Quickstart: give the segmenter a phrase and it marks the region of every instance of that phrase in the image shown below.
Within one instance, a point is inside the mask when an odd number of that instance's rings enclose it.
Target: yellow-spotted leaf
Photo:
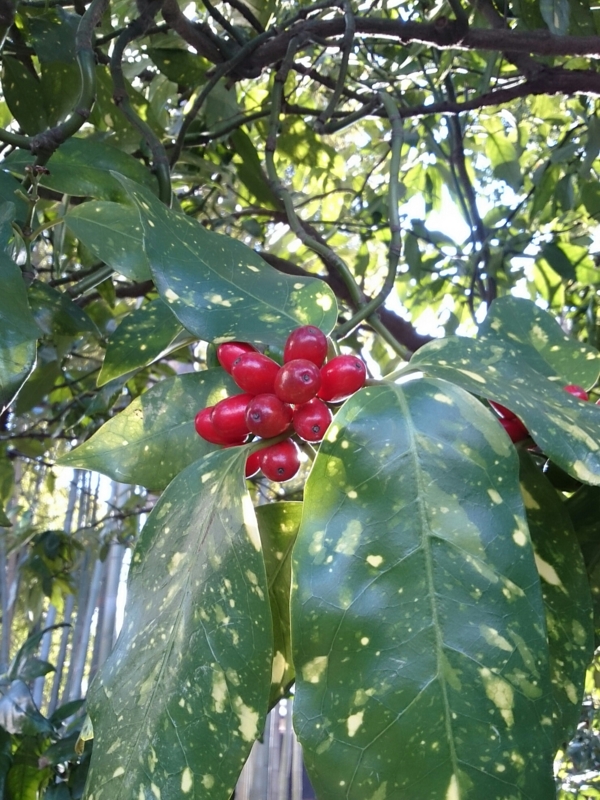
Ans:
[[[142,231],[137,210],[128,204],[107,201],[90,201],[74,207],[65,217],[65,223],[70,230],[95,256],[123,275],[135,281],[143,281],[151,278],[150,270],[143,251]]]
[[[84,443],[59,459],[58,466],[96,470],[120,482],[138,484],[153,490],[163,489],[182,469],[218,447],[197,436],[194,427],[194,418],[199,410],[239,391],[228,374],[221,367],[196,373],[191,373],[164,380],[131,402],[127,408],[108,421]]]
[[[304,513],[293,556],[292,637],[296,675],[295,725],[318,797],[324,800],[449,800],[549,800],[554,797],[551,687],[543,601],[519,488],[517,455],[505,433],[476,399],[450,383],[427,378],[396,385],[363,388],[342,407],[322,443],[306,485]]]
[[[255,515],[244,481],[245,454],[239,447],[212,454],[190,466],[175,479],[161,497],[144,528],[133,557],[123,629],[113,652],[95,679],[88,696],[88,711],[93,723],[94,745],[85,798],[89,800],[177,799],[202,800],[229,800],[244,762],[255,739],[261,734],[268,705],[272,655],[272,636],[268,589]]]
[[[586,671],[592,659],[594,647],[592,603],[583,556],[564,501],[526,452],[520,452],[520,477],[522,493],[546,610],[551,674],[555,704],[555,743],[557,750],[573,736],[580,718]]]
[[[176,349],[193,341],[195,337],[185,331],[166,303],[159,298],[128,314],[108,340],[106,353],[97,384],[101,387],[110,381],[148,365]]]
[[[319,279],[297,277],[282,274],[263,261],[258,254],[238,240],[206,230],[197,220],[168,209],[145,188],[120,176],[121,182],[138,208],[143,231],[145,252],[157,287],[162,297],[185,328],[205,341],[222,341],[234,339],[266,344],[282,344],[291,330],[301,325],[312,324],[329,333],[336,322],[337,308],[335,297],[327,285]]]
[[[493,301],[488,314],[479,329],[479,333],[489,339],[496,337],[507,340],[514,345],[522,344],[539,355],[539,359],[545,361],[551,368],[551,374],[560,376],[565,384],[577,384],[587,388],[593,386],[600,374],[600,352],[591,346],[576,340],[564,333],[562,329],[554,317],[531,301],[523,298],[506,296]],[[541,371],[539,361],[534,362],[530,360],[530,365]],[[534,354],[529,352],[529,360]]]
[[[479,396],[499,402],[511,410],[522,420],[535,442],[552,461],[572,476],[585,483],[600,485],[600,406],[579,400],[564,390],[565,381],[535,349],[494,337],[475,340],[464,337],[450,337],[432,341],[419,350],[411,360],[411,366],[433,376],[448,380]]]
[[[294,677],[291,648],[289,601],[291,585],[291,554],[300,523],[302,511],[302,503],[285,501],[258,506],[256,512],[264,553],[272,612],[274,641],[271,695],[271,704],[276,703],[289,689]]]

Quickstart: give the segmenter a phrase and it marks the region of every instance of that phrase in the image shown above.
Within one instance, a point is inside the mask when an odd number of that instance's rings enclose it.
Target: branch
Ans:
[[[418,334],[411,322],[400,317],[393,311],[384,307],[376,312],[383,324],[404,347],[412,353],[431,341],[435,337]],[[282,273],[296,276],[313,278],[317,277],[324,281],[332,290],[338,299],[350,304],[351,300],[350,294],[346,286],[336,273],[332,271],[325,276],[312,274],[294,263],[261,250],[259,254],[263,260]],[[371,298],[365,295],[364,298],[365,302],[369,302]]]
[[[441,17],[432,23],[407,22],[378,17],[356,17],[355,19],[356,32],[365,36],[380,37],[404,44],[415,43],[427,44],[438,49],[477,50],[523,53],[544,56],[575,56],[592,57],[600,55],[600,36],[557,36],[545,30],[525,31],[471,28],[466,33],[461,22]],[[344,36],[345,20],[338,18],[323,20],[310,20],[300,22],[260,47],[251,61],[253,67],[262,69],[285,58],[290,39],[300,37],[303,41],[324,40]]]

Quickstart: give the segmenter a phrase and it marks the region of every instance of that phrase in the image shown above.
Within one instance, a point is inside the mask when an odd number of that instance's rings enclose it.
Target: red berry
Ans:
[[[243,354],[236,359],[232,367],[231,374],[237,385],[246,392],[256,395],[264,393],[273,393],[275,379],[280,368],[276,362],[262,354],[254,352]]]
[[[246,412],[246,421],[249,431],[263,438],[270,438],[284,432],[289,426],[292,420],[292,408],[280,400],[273,394],[261,394],[254,397],[248,405]]]
[[[256,349],[251,345],[247,343],[234,341],[221,344],[217,346],[217,357],[219,362],[225,371],[231,374],[233,364],[240,355],[250,352],[256,352]]]
[[[325,360],[327,354],[328,346],[327,338],[319,328],[309,325],[298,328],[291,333],[288,338],[285,345],[283,359],[285,363],[297,359],[305,359],[314,363],[317,367],[321,367]]]
[[[500,422],[509,436],[511,441],[515,443],[529,437],[529,432],[521,421],[521,420],[515,417],[511,419],[499,419]]]
[[[260,469],[262,455],[262,451],[256,451],[248,456],[246,461],[245,470],[245,477],[248,478],[252,477],[257,474]]]
[[[338,402],[346,399],[360,389],[364,385],[366,378],[366,368],[364,362],[359,358],[353,355],[341,355],[335,357],[321,368],[321,387],[317,396],[328,402]]]
[[[293,419],[294,430],[300,437],[309,442],[318,442],[322,440],[332,418],[332,414],[330,410],[324,402],[317,398],[313,398],[306,403],[299,406],[294,410]]]
[[[288,362],[279,370],[275,382],[275,393],[279,399],[286,403],[303,404],[315,396],[321,384],[321,377],[319,369],[313,362],[305,359],[295,359]]]
[[[269,480],[281,483],[294,477],[298,472],[300,465],[299,451],[297,446],[290,438],[266,448],[261,451],[261,468],[264,474]]]
[[[246,422],[245,416],[247,407],[253,396],[249,394],[240,394],[226,398],[215,405],[212,416],[212,420],[214,427],[218,434],[232,440],[244,439],[249,432]]]
[[[516,415],[511,411],[507,408],[499,403],[490,400],[489,402],[490,404],[498,414],[498,415],[504,419],[515,419]]]
[[[578,385],[568,385],[564,387],[565,391],[580,399],[584,401],[589,401],[589,396],[584,388]]]
[[[230,437],[222,435],[215,429],[212,415],[215,407],[211,406],[199,411],[195,418],[195,428],[197,433],[206,440],[214,444],[223,445],[237,445],[242,444],[246,434],[242,437]]]

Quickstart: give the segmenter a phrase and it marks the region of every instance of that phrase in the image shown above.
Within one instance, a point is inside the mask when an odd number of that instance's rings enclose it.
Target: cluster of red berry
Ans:
[[[232,377],[243,393],[229,397],[200,411],[195,417],[195,427],[198,434],[211,443],[227,446],[243,445],[251,434],[266,440],[284,434],[296,434],[303,440],[313,443],[321,441],[332,419],[332,413],[327,403],[345,400],[365,384],[366,366],[357,356],[339,354],[325,363],[329,343],[321,330],[313,326],[303,326],[293,331],[286,341],[282,366],[246,342],[228,342],[217,346],[217,357],[220,364]],[[272,481],[282,482],[295,476],[300,466],[299,449],[293,439],[288,438],[250,454],[246,463],[246,476],[251,477],[261,469],[264,475]]]
[[[529,433],[527,429],[520,419],[511,411],[502,405],[493,401],[489,401],[491,405],[498,414],[500,422],[513,442],[519,442],[529,437]],[[583,387],[576,385],[568,385],[563,387],[565,391],[584,401],[589,401],[589,395]],[[600,406],[600,400],[596,403]]]

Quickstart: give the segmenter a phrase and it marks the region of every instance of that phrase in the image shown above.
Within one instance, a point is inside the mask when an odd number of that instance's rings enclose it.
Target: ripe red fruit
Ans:
[[[322,440],[332,418],[332,413],[325,403],[316,397],[299,406],[294,410],[293,419],[293,426],[295,431],[300,437],[309,442],[318,442]]]
[[[258,451],[251,454],[247,457],[245,468],[245,477],[250,478],[257,474],[260,469],[262,456],[262,452]]]
[[[214,444],[228,446],[242,444],[246,435],[242,436],[229,436],[220,434],[215,428],[212,416],[215,407],[211,406],[199,411],[195,418],[195,430],[202,438]]]
[[[256,349],[249,343],[233,341],[224,343],[217,346],[217,357],[219,362],[225,371],[231,374],[233,364],[238,357],[245,353],[252,352],[256,352]]]
[[[226,398],[215,405],[212,415],[212,422],[217,433],[218,434],[232,440],[244,439],[249,432],[245,417],[247,407],[252,398],[251,394],[240,394]]]
[[[584,388],[578,385],[568,385],[564,387],[565,391],[580,399],[584,401],[589,401],[589,396]]]
[[[529,433],[524,424],[516,417],[509,419],[501,419],[499,420],[509,436],[511,441],[515,443],[529,437]]]
[[[270,446],[261,451],[261,468],[263,473],[269,480],[281,483],[294,477],[298,472],[300,465],[299,451],[297,446],[291,439],[288,439]]]
[[[261,394],[254,397],[248,405],[246,412],[246,421],[249,431],[263,438],[270,438],[284,432],[289,426],[292,420],[292,408],[280,400],[273,394]]]
[[[283,357],[284,363],[297,359],[305,359],[314,363],[317,367],[321,367],[325,360],[327,354],[328,346],[327,338],[319,328],[308,325],[296,329],[289,336],[285,344]]]
[[[489,403],[499,415],[501,417],[504,419],[515,419],[516,415],[511,411],[507,408],[499,403],[490,400]]]
[[[366,368],[364,362],[359,358],[353,355],[341,355],[333,358],[321,368],[321,387],[318,393],[318,397],[329,402],[338,402],[346,399],[360,389],[364,385],[366,378]]]
[[[286,403],[301,404],[306,402],[315,396],[321,384],[321,377],[319,369],[313,362],[305,359],[295,359],[285,364],[279,371],[275,380],[275,393],[279,399]]]
[[[251,352],[240,355],[233,364],[231,374],[237,385],[246,392],[255,395],[266,393],[273,393],[275,379],[280,369],[277,363],[265,355],[255,352]]]

